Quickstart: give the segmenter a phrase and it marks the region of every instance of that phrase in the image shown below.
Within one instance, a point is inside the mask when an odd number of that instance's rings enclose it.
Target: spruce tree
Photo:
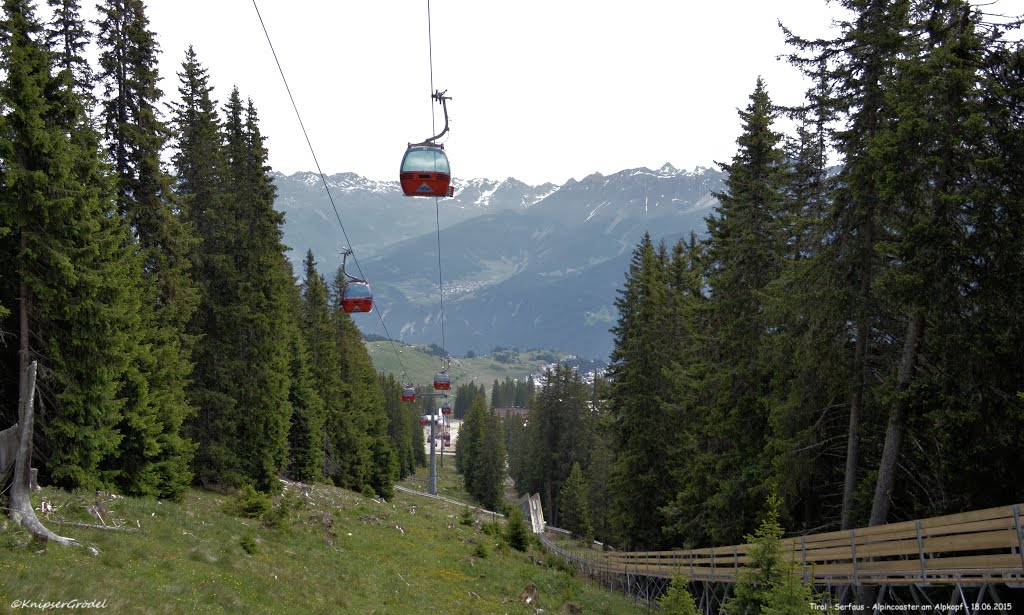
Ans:
[[[184,393],[194,365],[189,358],[194,339],[184,331],[199,299],[191,278],[189,254],[194,244],[193,236],[174,199],[170,176],[163,170],[161,159],[168,131],[160,119],[157,106],[162,95],[157,68],[158,45],[147,21],[142,0],[109,0],[100,6],[99,36],[101,79],[105,89],[101,101],[106,148],[115,174],[117,206],[138,240],[144,273],[141,310],[144,331],[137,347],[138,354],[124,391],[127,400],[120,428],[125,437],[116,463],[110,468],[126,491],[139,494],[168,495],[179,494],[192,479],[187,470],[194,448],[181,434],[183,423],[192,410]]]
[[[301,290],[302,302],[300,313],[300,329],[309,352],[310,366],[314,389],[324,404],[324,462],[323,475],[336,484],[357,489],[355,483],[347,479],[341,461],[345,444],[350,438],[347,434],[349,420],[344,386],[340,379],[341,367],[339,348],[334,339],[335,331],[330,312],[330,299],[326,283],[317,269],[312,251],[308,251],[303,266]]]
[[[729,175],[714,215],[708,218],[707,279],[710,295],[707,305],[706,373],[702,378],[701,387],[712,440],[718,444],[703,453],[697,472],[706,474],[713,483],[706,516],[716,528],[715,540],[737,541],[753,524],[765,481],[770,477],[771,465],[763,451],[769,435],[769,419],[765,401],[773,367],[762,364],[760,354],[766,346],[764,317],[765,289],[778,274],[784,250],[781,229],[783,194],[786,176],[780,135],[772,130],[777,111],[769,98],[764,82],[759,78],[746,109],[739,113],[744,125],[732,163],[721,165]]]
[[[835,112],[830,84],[821,62],[815,85],[807,92],[807,104],[797,109],[793,117],[798,123],[795,136],[786,142],[786,156],[790,172],[786,180],[782,230],[785,253],[779,274],[767,289],[764,310],[768,333],[762,360],[771,367],[772,378],[767,399],[771,428],[768,453],[772,458],[779,492],[794,508],[784,512],[795,520],[795,529],[818,526],[839,519],[841,500],[829,486],[844,483],[844,450],[847,445],[847,387],[843,382],[848,372],[849,354],[845,347],[850,335],[842,316],[846,311],[845,282],[836,278],[835,264],[821,254],[828,246],[828,217],[832,184],[827,173],[827,154]]]
[[[477,493],[477,482],[478,475],[475,465],[480,459],[484,426],[487,419],[487,410],[485,396],[479,394],[474,397],[465,419],[459,431],[459,438],[457,446],[457,458],[462,458],[460,463],[465,489],[471,494]]]
[[[500,419],[493,411],[485,410],[484,418],[475,459],[471,470],[474,475],[474,491],[470,493],[484,506],[492,510],[497,509],[503,501],[506,458],[506,452]]]
[[[611,509],[612,494],[609,489],[613,475],[615,462],[613,450],[602,433],[608,429],[599,427],[595,435],[586,472],[588,479],[587,502],[591,520],[594,530],[594,538],[605,543],[617,542],[613,529]]]
[[[87,117],[91,114],[95,99],[93,92],[93,72],[86,55],[86,50],[91,38],[84,19],[80,16],[80,4],[78,0],[46,0],[53,13],[51,20],[47,27],[47,42],[50,49],[55,55],[55,64],[58,69],[69,73],[73,90],[85,108]]]
[[[588,461],[593,439],[593,425],[589,418],[590,412],[588,391],[577,372],[568,366],[559,364],[546,372],[546,383],[536,395],[530,415],[527,432],[528,444],[526,448],[528,457],[523,470],[523,484],[519,485],[521,492],[540,493],[544,509],[548,510],[553,524],[559,525],[559,500],[562,487],[575,463],[586,465]]]
[[[225,130],[230,207],[237,215],[233,231],[238,238],[236,250],[230,256],[234,261],[238,279],[235,327],[239,326],[240,357],[245,361],[235,365],[245,370],[235,375],[233,394],[242,413],[238,431],[240,439],[245,445],[240,461],[243,474],[261,490],[274,491],[278,489],[277,477],[286,465],[288,427],[292,412],[289,402],[289,331],[283,324],[290,316],[289,288],[291,281],[281,239],[284,216],[273,208],[275,189],[266,164],[267,154],[259,128],[256,110],[251,100],[243,107],[236,88],[231,93],[227,107]]]
[[[570,531],[577,537],[588,540],[593,539],[593,526],[591,520],[587,495],[588,487],[580,466],[577,461],[572,467],[560,491],[559,506],[559,523],[561,527]]]
[[[0,303],[15,308],[0,325],[3,330],[16,331],[19,343],[2,346],[4,398],[18,399],[18,376],[31,360],[40,361],[39,402],[34,449],[42,481],[68,488],[93,489],[112,486],[114,476],[102,468],[114,459],[124,436],[118,429],[126,403],[119,393],[135,358],[136,342],[140,333],[138,283],[141,270],[124,223],[119,217],[103,170],[97,134],[89,128],[83,101],[75,94],[70,72],[51,65],[52,57],[44,44],[42,27],[27,1],[5,0],[0,28],[0,157],[4,162],[0,177],[0,230],[0,269],[7,273],[0,278]]]
[[[289,330],[290,380],[289,401],[293,410],[288,431],[288,459],[287,474],[294,480],[306,482],[323,481],[325,420],[324,404],[315,389],[310,362],[310,355],[299,327],[301,312],[301,296],[297,287],[293,285],[291,317],[285,323]]]
[[[896,59],[912,52],[908,38],[910,1],[904,0],[845,0],[840,4],[853,13],[853,20],[841,23],[841,35],[830,41],[809,41],[789,34],[788,42],[798,49],[790,58],[818,81],[825,80],[835,91],[830,105],[836,114],[847,117],[845,129],[836,132],[836,144],[843,158],[832,197],[825,234],[833,239],[825,245],[819,258],[830,267],[825,279],[839,280],[842,285],[837,290],[845,312],[838,317],[854,323],[852,365],[840,375],[847,388],[848,425],[844,487],[841,512],[843,528],[851,527],[858,514],[853,508],[863,457],[861,435],[869,432],[862,424],[875,413],[871,383],[879,378],[873,367],[885,363],[880,322],[884,320],[874,292],[875,280],[884,264],[878,257],[876,245],[887,240],[885,215],[892,204],[884,199],[877,179],[888,173],[873,148],[888,141],[892,128],[892,108],[887,93],[892,83]]]
[[[201,252],[196,258],[202,279],[203,303],[192,326],[205,337],[197,352],[203,364],[190,394],[199,411],[190,429],[200,444],[196,467],[199,479],[236,485],[249,483],[266,492],[279,489],[277,478],[287,467],[288,429],[292,413],[291,352],[295,346],[288,323],[292,316],[291,275],[281,242],[282,215],[273,209],[275,191],[266,164],[267,155],[252,102],[244,106],[236,88],[231,94],[222,131],[223,149],[220,155],[210,150],[210,143],[196,147],[197,155],[223,156],[223,194],[217,195],[215,176],[208,190],[189,193],[188,203],[197,210],[204,203]],[[179,158],[178,164],[184,169],[191,163]],[[214,118],[210,116],[196,122],[209,124]],[[198,98],[202,107],[202,86]],[[211,197],[201,201],[199,194]]]
[[[932,381],[930,370],[918,369],[927,356],[934,354],[931,327],[962,311],[961,302],[970,283],[958,277],[966,261],[957,255],[965,253],[963,220],[980,207],[999,207],[999,203],[979,199],[978,173],[988,164],[981,159],[991,140],[982,109],[978,67],[987,61],[987,42],[980,14],[966,2],[955,1],[911,13],[921,48],[920,56],[901,58],[896,68],[897,78],[889,94],[894,100],[894,139],[877,148],[900,174],[887,176],[881,185],[885,195],[899,208],[891,226],[892,240],[879,246],[883,259],[894,264],[878,278],[879,296],[898,318],[904,329],[899,337],[900,355],[891,372],[893,402],[890,406],[870,519],[872,525],[887,523],[892,502],[898,501],[896,475],[907,428],[921,406],[935,404],[935,394],[920,392]]]
[[[673,492],[665,451],[674,446],[670,418],[663,404],[667,394],[667,383],[662,373],[667,349],[661,338],[666,316],[666,256],[664,248],[656,249],[647,233],[634,250],[624,286],[615,301],[620,316],[613,330],[615,343],[608,371],[612,382],[609,403],[610,422],[609,439],[617,446],[616,467],[611,489],[616,532],[622,535],[629,547],[652,548],[661,544],[661,528],[666,524],[661,511],[669,501]],[[544,395],[541,391],[534,406],[540,407]]]
[[[506,451],[508,459],[508,474],[513,480],[519,493],[523,494],[522,487],[525,484],[523,470],[527,460],[529,442],[526,422],[521,415],[512,414],[502,419],[502,426]]]
[[[385,405],[384,393],[379,385],[377,375],[358,329],[350,316],[341,309],[340,300],[342,286],[345,280],[344,274],[339,269],[333,284],[333,309],[336,342],[341,363],[340,376],[345,384],[348,395],[347,405],[352,416],[354,429],[351,433],[350,449],[345,452],[353,462],[352,466],[358,473],[352,478],[358,481],[359,490],[368,487],[379,496],[390,499],[393,494],[393,485],[399,473],[399,462],[394,443],[389,434],[389,418]]]
[[[410,419],[406,403],[401,401],[402,385],[390,374],[382,373],[378,374],[378,383],[383,394],[386,411],[388,416],[389,436],[395,449],[399,465],[397,478],[401,479],[414,473],[416,465],[416,459],[414,453],[415,440],[412,432],[417,431]],[[422,450],[422,434],[419,444]]]
[[[238,340],[223,326],[238,296],[232,291],[237,285],[238,274],[229,255],[237,246],[230,224],[235,215],[228,201],[229,188],[223,130],[206,72],[190,48],[178,74],[181,102],[173,107],[175,190],[179,204],[186,213],[198,242],[191,253],[193,277],[201,297],[186,330],[203,341],[194,346],[192,359],[201,368],[195,371],[188,390],[189,400],[197,414],[187,425],[190,436],[198,445],[195,463],[199,480],[232,483],[241,481],[237,457],[236,426],[238,422],[236,402],[230,391],[230,372],[224,361],[234,355]]]
[[[196,237],[201,244],[192,253],[197,282],[201,286],[209,285],[216,245],[225,238],[218,236],[219,226],[228,223],[222,218],[217,218],[225,208],[224,200],[227,196],[227,163],[222,132],[223,128],[216,106],[206,69],[201,65],[193,49],[189,47],[178,76],[181,101],[173,106],[174,152],[172,159],[175,170],[175,190],[181,205],[187,213]],[[202,307],[192,323],[202,318]],[[203,292],[210,293],[209,289],[204,287]]]
[[[711,312],[705,292],[707,273],[707,246],[691,234],[688,239],[681,240],[673,247],[667,268],[666,295],[667,322],[664,331],[664,344],[670,349],[660,365],[668,390],[660,404],[675,435],[666,448],[667,465],[671,480],[672,498],[661,510],[665,520],[663,538],[675,545],[701,544],[708,539],[708,528],[700,521],[703,517],[699,513],[713,492],[713,477],[706,469],[714,460],[719,442],[714,436],[714,420],[707,411],[709,397],[703,385],[703,379],[710,369],[707,357],[712,351],[714,333],[709,324]],[[587,476],[594,476],[589,467]]]
[[[697,615],[701,612],[698,610],[693,597],[687,589],[687,580],[682,577],[675,577],[672,580],[668,591],[657,599],[657,603],[661,612],[667,615]]]

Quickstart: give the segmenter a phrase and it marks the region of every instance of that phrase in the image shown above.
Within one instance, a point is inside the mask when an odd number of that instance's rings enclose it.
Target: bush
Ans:
[[[289,508],[283,502],[279,505],[271,508],[260,516],[260,520],[264,527],[273,528],[281,528],[287,526]]]
[[[509,512],[506,525],[506,538],[510,546],[519,551],[526,551],[529,545],[530,531],[526,523],[522,509],[519,507],[513,507]]]
[[[475,517],[472,511],[469,507],[464,507],[460,519],[460,524],[467,526],[472,526],[475,521]]]
[[[225,513],[244,518],[260,518],[272,509],[273,505],[270,497],[266,494],[258,492],[250,485],[245,485],[236,492],[234,496],[223,504],[222,509]]]
[[[749,612],[784,613],[788,615],[812,615],[819,612],[815,604],[820,602],[810,586],[804,584],[797,575],[797,564],[783,557],[780,544],[784,531],[779,522],[779,512],[782,507],[782,499],[773,491],[768,499],[768,510],[755,534],[745,536],[747,543],[754,545],[749,552],[750,562],[740,569],[733,595],[727,599],[723,606],[723,610],[736,613]]]
[[[252,536],[247,534],[242,536],[239,541],[240,545],[246,553],[252,555],[258,553],[258,544]]]
[[[687,579],[683,577],[676,577],[672,581],[668,592],[657,599],[657,603],[661,610],[666,615],[698,615],[698,611],[693,597],[687,589]]]
[[[563,572],[570,576],[574,575],[575,569],[572,564],[555,554],[550,552],[546,552],[543,559],[544,566]]]
[[[483,522],[481,525],[481,529],[484,534],[488,535],[497,536],[501,534],[502,530],[499,522],[495,521],[491,521],[489,522]]]

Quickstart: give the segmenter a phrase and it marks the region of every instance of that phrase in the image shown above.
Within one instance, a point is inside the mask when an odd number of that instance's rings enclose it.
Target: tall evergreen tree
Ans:
[[[233,325],[245,327],[237,332],[244,346],[240,349],[245,371],[235,376],[234,391],[243,421],[238,425],[240,440],[246,444],[241,459],[243,473],[262,490],[278,489],[277,477],[286,465],[288,426],[292,411],[289,401],[289,330],[281,324],[290,318],[289,288],[291,280],[281,240],[283,217],[273,206],[276,191],[267,164],[267,154],[259,128],[256,111],[250,99],[244,108],[236,88],[228,99],[225,134],[231,207],[237,214],[234,231],[242,243],[231,256],[239,276],[237,321]]]
[[[85,108],[87,116],[92,113],[95,97],[93,93],[93,72],[87,58],[86,50],[91,38],[85,22],[80,15],[80,4],[78,0],[46,0],[54,14],[47,28],[47,42],[51,51],[55,54],[55,65],[60,70],[69,71],[73,90]]]
[[[595,538],[605,543],[618,543],[614,530],[611,505],[612,497],[610,486],[613,476],[615,460],[613,450],[602,433],[607,430],[599,427],[596,432],[593,444],[590,452],[590,459],[586,469],[587,483],[587,503]]]
[[[462,460],[458,462],[463,476],[463,480],[466,491],[472,494],[477,492],[477,482],[478,475],[474,465],[479,460],[485,423],[487,419],[488,412],[484,395],[478,395],[473,398],[470,408],[460,429],[457,447],[457,458]]]
[[[559,525],[559,500],[562,487],[575,463],[579,463],[582,467],[588,463],[593,437],[593,425],[590,420],[589,393],[578,373],[568,366],[559,364],[546,372],[546,383],[537,394],[531,409],[527,432],[528,441],[523,481],[518,487],[521,491],[540,494],[544,508],[551,514],[550,522]]]
[[[503,500],[506,459],[506,453],[500,419],[494,412],[485,410],[484,418],[475,460],[470,471],[474,474],[474,490],[471,494],[484,506],[492,510],[497,509]]]
[[[900,357],[891,377],[892,397],[870,519],[871,525],[887,523],[891,505],[900,498],[896,491],[897,463],[906,457],[902,452],[907,426],[924,404],[935,407],[934,392],[922,393],[932,382],[931,370],[924,369],[922,357],[934,355],[934,340],[941,332],[931,332],[931,328],[963,310],[963,297],[973,283],[964,284],[958,273],[964,268],[963,220],[980,207],[998,208],[1002,203],[978,198],[985,189],[976,184],[981,170],[988,164],[981,158],[988,154],[991,133],[985,123],[981,102],[979,66],[986,65],[989,45],[979,13],[966,2],[954,1],[934,6],[915,6],[912,15],[921,48],[918,56],[902,58],[897,67],[897,80],[888,95],[895,99],[894,138],[885,151],[892,167],[901,169],[899,175],[886,177],[881,189],[898,208],[892,227],[893,239],[879,247],[883,259],[894,264],[878,280],[879,294],[905,328],[900,337]],[[1020,421],[1006,423],[1006,429],[1020,429]]]
[[[608,369],[612,383],[609,402],[609,439],[617,446],[616,469],[612,484],[615,527],[630,547],[655,547],[661,544],[661,528],[666,524],[661,511],[674,495],[665,452],[673,447],[671,421],[663,402],[666,398],[668,385],[662,373],[668,348],[662,343],[661,335],[666,315],[666,254],[664,248],[656,249],[647,233],[634,250],[624,286],[615,301],[620,316],[613,331],[615,343]],[[544,393],[538,393],[535,406],[539,407]]]
[[[314,386],[309,353],[299,327],[301,318],[302,300],[298,288],[293,285],[291,318],[283,324],[289,328],[290,382],[289,399],[292,409],[292,413],[288,430],[288,475],[295,480],[309,482],[323,480],[325,419],[324,405]]]
[[[291,276],[281,243],[283,216],[272,208],[275,192],[266,163],[267,154],[252,103],[244,106],[236,88],[230,96],[222,132],[224,193],[217,197],[215,186],[207,192],[188,192],[189,203],[197,209],[200,193],[212,197],[204,203],[201,253],[197,259],[203,282],[203,305],[193,324],[205,337],[196,355],[204,361],[191,393],[199,411],[191,429],[200,445],[195,471],[201,480],[234,484],[251,483],[263,491],[278,490],[277,477],[287,466],[288,428],[291,417],[291,332],[286,323],[292,317]],[[198,155],[217,156],[208,145],[197,146]],[[214,118],[197,119],[197,125]],[[188,164],[182,159],[178,164],[185,168]]]
[[[784,252],[782,224],[786,172],[780,136],[772,127],[778,112],[772,104],[763,81],[759,78],[746,109],[739,113],[743,126],[732,162],[721,166],[728,174],[725,192],[715,194],[721,202],[708,222],[708,236],[709,337],[706,352],[709,367],[701,385],[718,450],[708,451],[701,458],[710,463],[702,469],[714,481],[712,497],[708,503],[707,518],[714,520],[718,540],[735,541],[755,525],[765,482],[771,474],[771,462],[763,452],[770,432],[765,400],[773,368],[762,364],[761,355],[766,346],[764,308],[766,287],[779,273]]]
[[[847,386],[843,383],[849,370],[848,327],[842,316],[847,310],[843,289],[846,283],[836,278],[835,264],[820,256],[827,243],[828,218],[832,183],[827,176],[827,154],[835,111],[831,83],[820,61],[815,85],[807,93],[808,103],[795,111],[794,118],[798,123],[795,137],[787,141],[786,154],[790,171],[786,184],[782,228],[785,256],[779,274],[767,290],[764,311],[769,332],[762,358],[773,374],[768,399],[771,435],[768,445],[779,493],[793,508],[781,514],[794,517],[794,529],[813,528],[836,521],[841,516],[841,499],[835,496],[843,480],[848,416],[846,409]]]
[[[130,248],[131,240],[115,206],[102,167],[97,135],[89,128],[83,103],[75,94],[70,73],[53,66],[43,39],[43,30],[27,0],[5,0],[0,30],[0,160],[0,228],[10,231],[0,238],[0,269],[8,273],[0,277],[0,303],[17,308],[0,328],[18,332],[19,344],[2,345],[4,399],[19,399],[18,377],[31,360],[39,360],[41,402],[37,411],[38,436],[33,446],[41,472],[40,480],[69,488],[93,489],[112,486],[114,476],[102,468],[114,458],[124,437],[117,427],[123,416],[125,400],[120,396],[122,382],[136,357],[136,341],[140,333],[138,283],[141,265]],[[5,413],[1,418],[8,426],[19,417]]]
[[[523,416],[512,414],[502,419],[502,427],[504,435],[504,440],[508,461],[508,473],[518,488],[525,483],[524,478],[524,472],[527,461],[529,442],[527,424]]]
[[[172,157],[176,181],[175,190],[182,208],[186,211],[197,239],[204,243],[218,241],[219,226],[226,224],[227,220],[216,218],[225,208],[224,201],[227,197],[227,162],[223,139],[223,127],[216,106],[206,69],[201,65],[193,49],[189,46],[178,77],[181,102],[174,105],[172,124],[175,136],[175,151]],[[202,245],[192,252],[198,285],[208,284],[213,265],[203,258],[207,254],[211,260],[215,245],[209,246],[211,253]],[[193,322],[203,316],[200,312]]]
[[[414,434],[419,431],[419,448],[423,449],[422,431],[418,427],[418,423],[412,422],[412,414],[407,404],[401,401],[402,385],[390,374],[379,373],[378,382],[383,393],[389,428],[389,435],[395,448],[399,464],[398,479],[404,478],[415,472],[416,466],[416,458],[413,450],[417,444]]]
[[[393,485],[399,473],[399,462],[394,443],[389,434],[389,417],[385,407],[384,393],[379,385],[377,375],[359,331],[348,314],[341,309],[340,299],[342,287],[346,279],[344,273],[339,269],[333,283],[333,309],[335,328],[335,337],[341,362],[340,376],[345,383],[349,397],[347,405],[352,416],[354,430],[350,433],[354,437],[345,453],[354,461],[352,466],[358,472],[353,478],[359,481],[359,487],[367,486],[381,497],[391,498],[393,494]]]
[[[303,265],[302,300],[300,327],[310,354],[310,364],[314,388],[324,404],[324,467],[323,474],[337,484],[355,488],[353,483],[347,481],[341,462],[344,442],[350,438],[345,434],[347,423],[347,408],[344,386],[340,379],[341,363],[338,346],[334,339],[335,331],[330,312],[330,299],[326,283],[317,269],[312,251],[308,251]]]
[[[174,199],[169,175],[162,168],[161,158],[168,130],[159,118],[157,106],[162,95],[158,86],[157,43],[149,27],[142,0],[109,0],[100,6],[99,36],[101,79],[105,89],[102,101],[104,132],[115,177],[118,206],[138,240],[144,271],[141,317],[144,325],[133,373],[127,380],[125,416],[119,427],[125,437],[116,463],[111,467],[123,488],[132,493],[165,495],[181,492],[191,479],[187,469],[194,447],[181,436],[182,424],[192,411],[184,393],[194,365],[189,359],[193,340],[185,331],[199,298],[191,279],[189,253],[195,241]]]
[[[910,2],[906,0],[845,0],[840,4],[854,14],[853,21],[841,23],[841,35],[830,41],[808,41],[791,35],[788,41],[800,51],[793,55],[793,61],[806,67],[817,80],[826,79],[835,85],[834,105],[837,115],[847,118],[846,129],[836,132],[836,141],[844,159],[836,184],[826,234],[833,238],[825,247],[821,256],[835,271],[829,278],[843,281],[841,304],[848,306],[844,317],[854,322],[852,364],[847,372],[848,406],[847,452],[841,515],[843,527],[851,527],[858,514],[853,510],[862,458],[862,423],[875,412],[872,403],[874,396],[869,383],[877,377],[873,367],[881,363],[876,357],[885,351],[879,324],[882,320],[873,288],[882,264],[877,255],[877,244],[885,241],[886,224],[884,218],[890,204],[883,200],[878,179],[886,174],[874,145],[886,143],[892,127],[892,109],[885,94],[892,84],[894,66],[899,58],[910,52],[908,36]]]
[[[588,489],[581,467],[577,461],[572,467],[560,491],[559,506],[559,522],[562,527],[572,532],[575,536],[590,540],[593,536],[593,528],[590,516],[588,499],[587,495]]]

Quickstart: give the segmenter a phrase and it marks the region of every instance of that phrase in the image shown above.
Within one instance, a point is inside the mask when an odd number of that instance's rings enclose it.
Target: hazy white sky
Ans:
[[[775,57],[787,51],[777,21],[804,36],[830,35],[832,21],[844,13],[824,0],[616,0],[431,0],[434,88],[448,90],[451,127],[445,142],[455,178],[515,178],[534,184],[642,166],[656,168],[667,162],[685,170],[731,159],[739,131],[737,108],[745,107],[758,75],[763,76],[775,103],[798,104],[808,86],[796,69]],[[405,145],[434,135],[432,111],[441,130],[440,106],[431,103],[427,0],[256,0],[322,168],[328,174],[351,171],[372,179],[395,179]],[[273,168],[284,173],[316,169],[251,0],[147,0],[147,12],[163,53],[160,69],[164,93],[177,97],[178,73],[187,45],[193,45],[201,63],[208,69],[217,99],[224,102],[234,84],[257,105]],[[1024,0],[1001,0],[1000,5],[1020,7]]]

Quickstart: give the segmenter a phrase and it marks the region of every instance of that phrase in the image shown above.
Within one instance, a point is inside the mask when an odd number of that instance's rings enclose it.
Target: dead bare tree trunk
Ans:
[[[36,537],[64,545],[83,546],[73,539],[57,535],[44,526],[36,516],[30,500],[31,443],[33,435],[35,380],[37,364],[34,360],[22,374],[21,398],[19,403],[20,437],[14,464],[10,501],[10,515],[13,520],[23,526]],[[94,555],[98,554],[97,550],[91,547],[85,547]]]

